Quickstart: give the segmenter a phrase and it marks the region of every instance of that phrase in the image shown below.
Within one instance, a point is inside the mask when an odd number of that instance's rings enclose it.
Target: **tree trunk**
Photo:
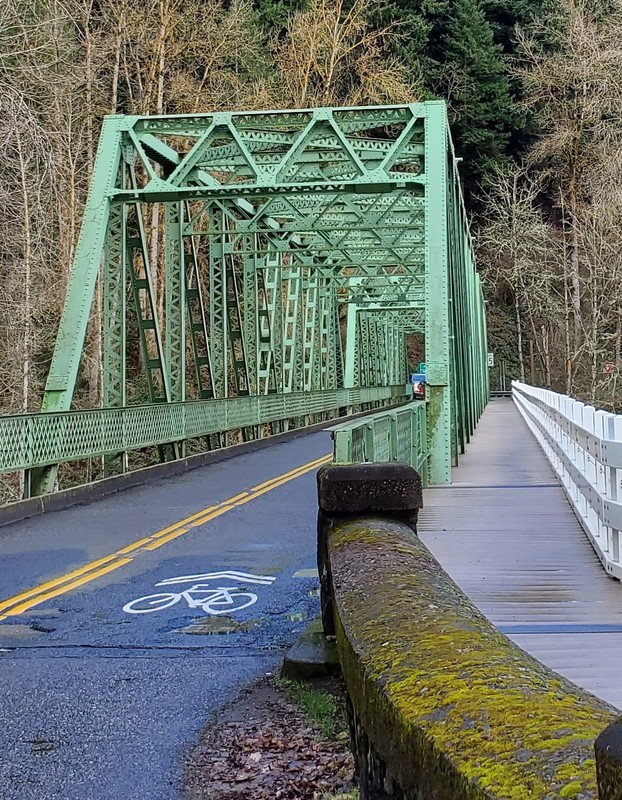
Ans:
[[[24,286],[23,317],[22,381],[22,412],[27,413],[29,405],[30,375],[31,329],[31,271],[32,241],[30,202],[27,180],[27,171],[19,128],[16,126],[16,143],[20,167],[20,181],[22,197],[23,219],[22,218],[24,240],[23,245],[23,264]]]
[[[515,299],[515,309],[517,332],[517,345],[520,370],[521,382],[525,383],[525,366],[523,352],[523,344],[522,321],[518,297],[516,294]]]
[[[573,213],[572,227],[571,232],[571,255],[570,264],[571,268],[570,272],[571,284],[570,296],[573,312],[573,345],[575,357],[579,350],[581,345],[581,301],[579,271],[580,262],[579,257],[579,240],[576,222],[576,218]]]
[[[122,38],[121,30],[116,33],[115,45],[114,66],[113,66],[110,114],[116,114],[117,110],[121,60]]]
[[[551,365],[550,342],[549,330],[543,324],[542,329],[542,347],[544,356],[545,378],[546,387],[551,388]]]
[[[564,226],[562,226],[562,234],[564,243],[563,256],[564,312],[565,355],[566,368],[565,372],[566,384],[566,394],[570,395],[572,390],[573,372],[573,357],[571,347],[571,337],[569,285],[568,266],[566,255],[567,251],[566,240],[566,231]],[[565,220],[565,205],[562,191],[560,190],[560,206],[562,214],[562,220]]]

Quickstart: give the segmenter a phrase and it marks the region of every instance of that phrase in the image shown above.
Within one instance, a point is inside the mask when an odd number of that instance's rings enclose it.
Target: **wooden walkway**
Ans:
[[[584,688],[622,709],[622,583],[606,576],[545,457],[511,401],[504,398],[491,401],[459,467],[454,469],[452,486],[429,488],[425,494],[425,506],[419,517],[419,535],[455,581],[490,620],[523,649]]]

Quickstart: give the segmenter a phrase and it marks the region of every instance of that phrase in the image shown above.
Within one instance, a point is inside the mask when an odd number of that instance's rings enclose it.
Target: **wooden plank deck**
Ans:
[[[574,514],[553,471],[510,399],[492,399],[458,468],[454,469],[452,486],[426,489],[425,506],[419,516],[419,533],[423,541],[470,598],[493,623],[523,649],[584,688],[622,709],[622,584],[606,575]]]

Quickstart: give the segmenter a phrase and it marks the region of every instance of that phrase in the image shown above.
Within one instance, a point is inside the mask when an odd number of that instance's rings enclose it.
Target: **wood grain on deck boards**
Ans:
[[[549,464],[510,399],[492,399],[459,466],[452,471],[453,485],[426,489],[418,526],[420,537],[473,602],[520,647],[587,690],[622,708],[622,626],[622,584],[606,575],[571,508]]]

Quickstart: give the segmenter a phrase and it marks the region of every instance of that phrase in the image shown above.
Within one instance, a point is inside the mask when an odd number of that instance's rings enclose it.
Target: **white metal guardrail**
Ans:
[[[622,580],[622,565],[620,547],[622,524],[622,415],[611,414],[552,391],[536,388],[517,382],[512,382],[512,394],[517,407],[541,446],[560,479],[578,518],[604,567],[613,576]]]

